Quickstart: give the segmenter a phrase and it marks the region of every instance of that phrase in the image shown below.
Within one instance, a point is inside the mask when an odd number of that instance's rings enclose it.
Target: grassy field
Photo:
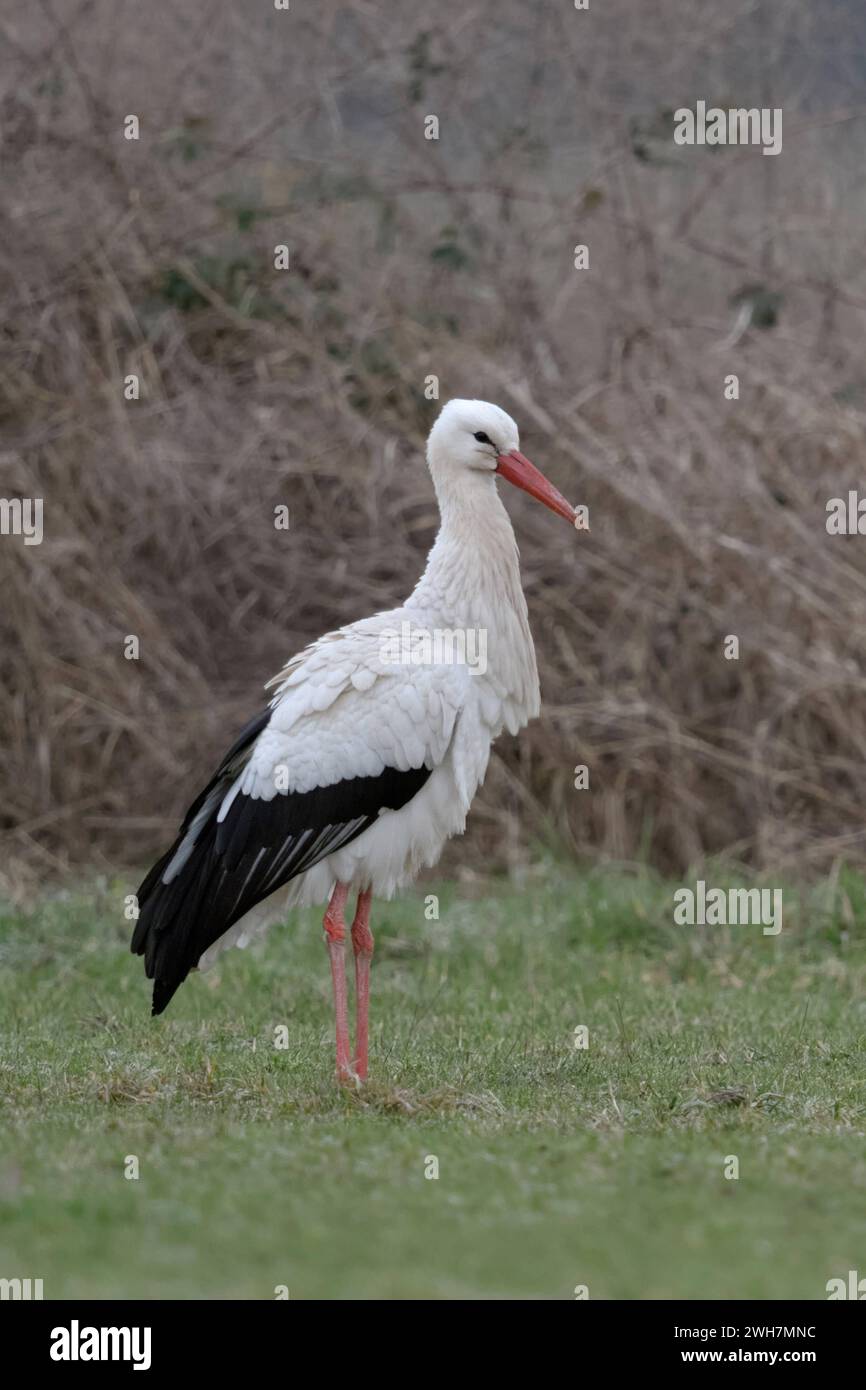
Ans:
[[[0,1276],[44,1278],[45,1297],[271,1298],[280,1284],[295,1298],[572,1298],[579,1284],[594,1298],[824,1298],[827,1279],[866,1269],[866,953],[863,885],[844,878],[801,897],[785,891],[785,927],[776,939],[755,928],[674,927],[671,887],[643,874],[578,874],[550,864],[522,884],[440,890],[440,920],[427,921],[421,896],[378,908],[370,1084],[355,1094],[334,1085],[329,981],[317,915],[304,915],[250,951],[228,953],[211,974],[191,977],[163,1018],[152,1022],[141,963],[128,955],[121,883],[47,901],[37,913],[0,915],[3,1122],[0,1137]],[[589,1028],[588,1048],[575,1048],[575,1028]],[[739,1179],[724,1177],[727,1157],[739,1160]],[[129,1155],[138,1159],[139,1179],[123,1176]],[[274,1046],[278,1026],[287,1028],[288,1047]]]

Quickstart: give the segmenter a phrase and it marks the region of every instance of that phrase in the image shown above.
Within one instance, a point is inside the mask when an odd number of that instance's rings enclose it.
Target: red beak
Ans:
[[[549,509],[562,516],[574,524],[577,518],[575,510],[531,461],[518,451],[514,450],[507,454],[498,455],[496,472],[510,482],[546,505]]]

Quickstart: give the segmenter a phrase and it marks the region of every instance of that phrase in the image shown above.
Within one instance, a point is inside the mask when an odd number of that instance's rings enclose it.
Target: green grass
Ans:
[[[595,1298],[824,1298],[827,1279],[866,1269],[866,952],[863,885],[852,878],[786,899],[782,935],[765,938],[758,927],[674,927],[672,888],[646,875],[580,875],[547,865],[521,887],[494,885],[484,897],[442,887],[439,922],[426,920],[421,895],[377,909],[370,1084],[355,1094],[334,1085],[329,978],[317,915],[303,914],[249,951],[227,953],[210,974],[190,978],[165,1016],[153,1022],[141,962],[128,955],[122,884],[53,898],[32,914],[0,914],[0,997],[3,1121],[0,1136],[0,1277],[43,1277],[46,1297],[273,1298],[276,1285],[287,1285],[292,1298],[572,1298],[579,1283]],[[140,1180],[124,1178],[126,1156],[138,1156]],[[723,1176],[728,1154],[739,1158],[739,1180]],[[589,1027],[589,1049],[573,1046],[578,1025]],[[289,1048],[275,1049],[274,1028],[287,1026]],[[425,1160],[438,1158],[439,1180],[425,1179]]]

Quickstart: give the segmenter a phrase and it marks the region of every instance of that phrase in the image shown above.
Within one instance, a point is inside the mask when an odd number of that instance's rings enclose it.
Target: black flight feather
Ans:
[[[175,844],[154,864],[138,891],[139,914],[131,944],[132,951],[145,957],[146,975],[154,980],[153,1014],[161,1013],[204,951],[257,903],[365,831],[384,809],[399,809],[416,795],[431,773],[426,767],[404,771],[388,767],[379,775],[353,778],[300,793],[279,793],[267,801],[238,794],[221,824],[216,819],[222,802],[250,758],[257,738],[269,723],[270,709],[247,723],[215,774],[187,811]]]

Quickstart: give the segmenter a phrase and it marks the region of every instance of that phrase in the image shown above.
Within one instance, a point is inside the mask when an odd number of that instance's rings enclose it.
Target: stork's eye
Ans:
[[[492,445],[492,441],[486,433],[482,431],[474,433],[475,440],[481,443]]]

